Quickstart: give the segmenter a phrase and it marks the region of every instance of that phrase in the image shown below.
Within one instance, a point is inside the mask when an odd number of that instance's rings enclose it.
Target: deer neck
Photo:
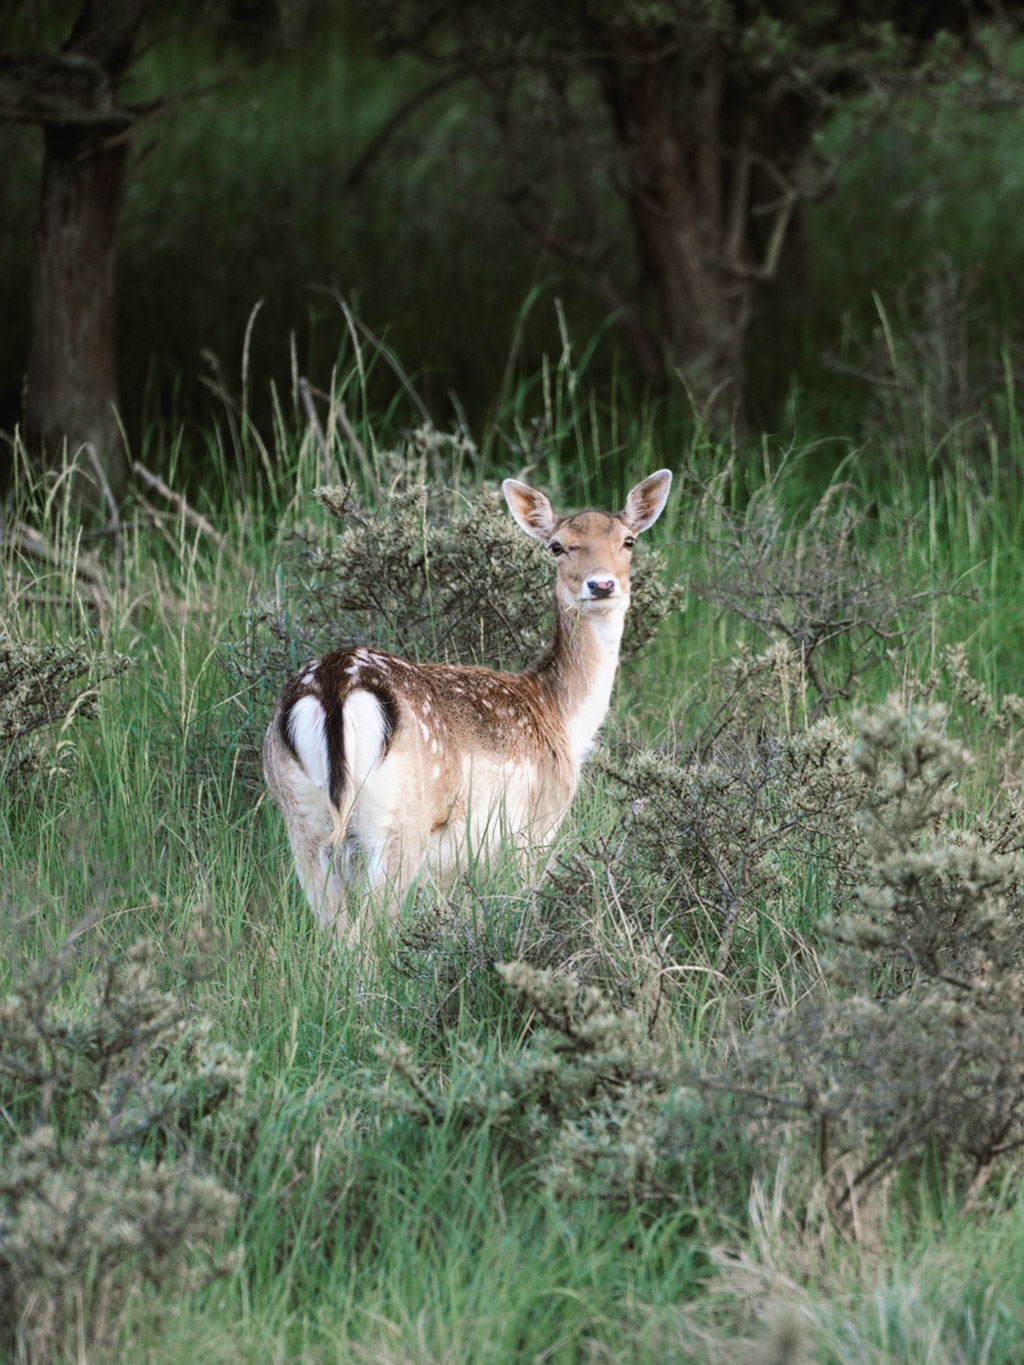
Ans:
[[[598,611],[566,607],[556,599],[553,639],[545,653],[531,671],[557,711],[565,729],[573,764],[578,770],[592,745],[608,711],[618,663],[625,616],[625,604]]]

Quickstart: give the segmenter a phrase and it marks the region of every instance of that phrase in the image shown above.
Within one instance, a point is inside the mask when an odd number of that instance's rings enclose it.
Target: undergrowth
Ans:
[[[233,1220],[238,1201],[208,1160],[210,1144],[239,1105],[245,1079],[246,1060],[211,1036],[211,1022],[186,1004],[181,983],[159,984],[156,949],[142,940],[123,957],[94,963],[82,960],[82,943],[69,940],[61,952],[21,975],[0,1003],[0,1088],[6,1131],[0,1163],[0,1337],[6,1357],[43,1362],[81,1352],[94,1359],[115,1349],[127,1306],[144,1281],[154,1294],[181,1293],[230,1267],[230,1259],[216,1267],[214,1253]]]
[[[492,486],[523,452],[494,439],[486,461],[464,432],[375,430],[351,391],[342,487],[312,433],[248,448],[236,465],[280,470],[258,504],[159,507],[142,492],[84,567],[70,535],[26,496],[0,546],[9,619],[0,684],[4,778],[0,814],[7,940],[0,1014],[0,1271],[5,1352],[21,1359],[734,1360],[990,1359],[1012,1363],[1019,1348],[1019,1156],[1023,1139],[1021,702],[1016,693],[1019,451],[1000,449],[997,484],[935,463],[912,490],[905,470],[871,500],[856,481],[810,498],[796,455],[759,470],[703,443],[636,573],[629,642],[616,709],[543,878],[525,886],[509,867],[466,878],[374,941],[374,969],[316,931],[296,885],[278,817],[259,793],[253,750],[286,674],[323,650],[365,640],[413,655],[521,667],[543,644],[550,607],[542,557],[511,523]],[[533,452],[549,467],[592,437],[583,420]],[[667,461],[640,441],[637,473]]]

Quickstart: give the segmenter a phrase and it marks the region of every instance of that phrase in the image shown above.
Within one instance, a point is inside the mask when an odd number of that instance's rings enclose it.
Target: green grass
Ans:
[[[948,1197],[895,1189],[854,1244],[799,1215],[807,1193],[787,1178],[787,1154],[750,1182],[748,1153],[727,1134],[694,1129],[692,1161],[674,1207],[616,1206],[598,1197],[562,1202],[537,1187],[533,1157],[491,1124],[466,1125],[455,1100],[437,1124],[420,1125],[382,1100],[388,1070],[377,1049],[403,1042],[440,1078],[471,1043],[493,1069],[516,1057],[527,1033],[523,1012],[487,965],[488,950],[503,957],[550,932],[511,877],[464,899],[468,923],[418,942],[381,934],[372,968],[318,933],[293,877],[282,825],[240,740],[265,718],[248,716],[222,660],[254,595],[271,591],[296,520],[322,516],[309,497],[315,452],[287,433],[290,417],[264,462],[256,437],[210,440],[215,469],[203,508],[225,540],[219,546],[180,514],[139,506],[126,536],[124,582],[108,572],[109,610],[97,614],[64,574],[7,558],[5,618],[20,637],[44,641],[74,634],[135,659],[131,670],[101,687],[98,717],[69,722],[28,789],[0,794],[6,983],[54,951],[86,916],[85,952],[101,957],[149,936],[175,968],[175,946],[199,925],[211,936],[196,997],[216,1038],[251,1056],[249,1110],[204,1158],[240,1197],[239,1214],[219,1252],[242,1249],[230,1272],[190,1298],[138,1290],[117,1325],[119,1357],[146,1360],[570,1361],[747,1359],[747,1349],[781,1360],[1019,1360],[1022,1206],[1010,1173],[967,1215]],[[1020,687],[1023,451],[1013,428],[994,434],[985,464],[948,446],[912,467],[880,451],[865,471],[851,458],[840,474],[871,500],[878,531],[900,533],[897,552],[917,583],[954,583],[962,595],[937,601],[922,633],[861,681],[839,719],[928,673],[946,645],[963,640],[976,673],[996,695]],[[500,421],[515,424],[548,410],[550,433],[536,479],[572,502],[587,496],[614,502],[629,481],[665,463],[718,481],[723,502],[740,509],[779,463],[778,494],[798,516],[815,490],[813,450],[743,459],[699,440],[683,455],[656,449],[649,413],[628,411],[606,394],[601,417],[563,355],[527,392],[516,391]],[[744,929],[724,980],[697,951],[665,977],[654,1029],[656,1045],[709,1059],[741,1022],[771,1012],[802,989],[797,946],[813,947],[829,894],[809,873]],[[749,630],[693,597],[620,679],[608,739],[684,752],[725,665]],[[613,964],[625,989],[656,956],[642,933],[610,913],[607,887],[598,883],[561,911],[597,960]],[[674,575],[685,582],[705,572],[709,505],[683,480],[657,533]],[[595,767],[565,828],[563,853],[575,854],[616,824],[616,790]],[[1016,781],[1016,759],[983,752],[970,789],[980,810],[990,784]],[[372,413],[360,406],[355,366],[345,396],[368,449]],[[266,468],[259,494],[240,492],[237,470]],[[67,547],[74,532],[54,515],[42,530]],[[666,888],[653,919],[667,924],[676,908]],[[496,440],[484,468],[493,477],[507,459]],[[598,458],[609,429],[615,431],[615,460]],[[378,417],[377,445],[397,439]],[[372,495],[372,472],[353,469]],[[470,486],[477,470],[452,469]]]

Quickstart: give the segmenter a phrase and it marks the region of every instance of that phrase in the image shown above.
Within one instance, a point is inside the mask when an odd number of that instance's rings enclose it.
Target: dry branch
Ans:
[[[205,517],[190,506],[184,496],[171,489],[162,478],[149,470],[136,460],[133,465],[134,473],[149,489],[163,498],[188,522],[208,538],[222,551],[229,551],[227,539],[219,533]]]

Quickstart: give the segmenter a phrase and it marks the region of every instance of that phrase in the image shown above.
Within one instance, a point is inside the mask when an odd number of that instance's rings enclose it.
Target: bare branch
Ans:
[[[133,465],[134,474],[150,489],[166,500],[183,518],[212,541],[220,550],[225,551],[229,548],[226,538],[219,533],[205,517],[190,506],[184,496],[171,489],[162,478],[150,471],[136,460]]]
[[[340,188],[344,191],[354,190],[362,183],[399,129],[417,112],[439,94],[475,76],[476,72],[468,67],[457,67],[432,81],[408,98],[394,110],[356,159],[343,179]]]

